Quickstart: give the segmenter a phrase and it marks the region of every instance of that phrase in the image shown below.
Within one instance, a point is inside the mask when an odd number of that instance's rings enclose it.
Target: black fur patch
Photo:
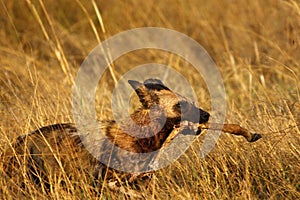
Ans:
[[[63,124],[55,124],[40,128],[28,134],[19,136],[17,139],[17,141],[19,144],[23,143],[26,137],[26,136],[36,134],[42,134],[40,133],[47,134],[51,134],[53,130],[54,131],[60,130],[61,131],[68,129],[68,132],[71,133],[75,132],[77,131],[75,127],[71,124],[70,123],[67,123]]]
[[[158,91],[163,90],[171,90],[163,84],[161,80],[157,79],[148,79],[144,81],[144,85],[145,85],[147,89],[158,90]]]

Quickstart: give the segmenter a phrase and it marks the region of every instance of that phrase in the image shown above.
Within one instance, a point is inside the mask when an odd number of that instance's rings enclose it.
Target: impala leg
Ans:
[[[207,124],[202,124],[198,127],[201,129],[208,129],[217,130],[221,130],[224,132],[225,132],[236,135],[242,136],[247,139],[248,142],[254,142],[261,138],[262,137],[261,134],[255,133],[253,133],[237,124],[227,124],[209,123],[205,123]]]

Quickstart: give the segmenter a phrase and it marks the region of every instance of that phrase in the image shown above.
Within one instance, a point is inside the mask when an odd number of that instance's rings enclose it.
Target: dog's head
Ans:
[[[192,102],[183,96],[172,91],[167,87],[161,81],[157,79],[147,79],[142,83],[132,80],[128,81],[135,91],[139,98],[141,103],[142,103],[143,109],[150,109],[154,106],[159,106],[163,108],[167,118],[170,119],[174,119],[178,122],[185,120],[196,123],[204,123],[208,121],[210,114],[203,110],[199,108]]]

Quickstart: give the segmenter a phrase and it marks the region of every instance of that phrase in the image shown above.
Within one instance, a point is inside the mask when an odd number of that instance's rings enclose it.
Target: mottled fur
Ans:
[[[63,176],[65,181],[72,179],[79,179],[83,177],[75,177],[72,173],[75,168],[90,176],[94,179],[100,180],[104,178],[113,179],[115,173],[114,170],[102,164],[88,152],[82,142],[82,138],[78,134],[75,125],[71,124],[56,124],[41,128],[33,132],[26,135],[20,136],[4,154],[8,160],[4,168],[8,176],[21,183],[25,175],[37,183],[42,183],[47,186],[50,181],[49,178],[56,176]],[[131,115],[131,120],[126,119],[118,124],[114,121],[109,121],[101,122],[101,126],[102,132],[107,136],[104,140],[108,140],[117,146],[129,152],[142,153],[147,153],[159,150],[173,130],[183,120],[196,123],[203,123],[207,122],[209,118],[209,114],[196,106],[186,98],[180,95],[175,93],[165,86],[160,80],[154,79],[149,79],[142,83],[130,80],[129,83],[134,89],[139,98],[142,106]],[[99,156],[103,156],[111,155],[106,152],[112,152],[115,156],[110,162],[120,162],[122,155],[118,155],[105,141],[95,139],[93,146],[99,152]],[[151,160],[150,159],[138,161],[143,165],[145,171],[150,170],[148,165]],[[190,130],[191,135],[196,133]]]

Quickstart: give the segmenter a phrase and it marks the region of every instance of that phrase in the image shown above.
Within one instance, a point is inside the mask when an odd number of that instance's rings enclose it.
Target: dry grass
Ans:
[[[72,1],[8,1],[2,0],[0,4],[0,88],[0,148],[2,153],[8,146],[14,137],[48,124],[72,121],[71,94],[72,81],[84,58],[99,42],[119,32],[137,27],[154,26],[170,28],[186,34],[199,42],[209,53],[218,66],[223,77],[227,94],[227,122],[236,123],[263,134],[263,138],[256,143],[248,143],[241,138],[226,135],[222,135],[215,149],[204,160],[198,157],[200,140],[195,142],[185,155],[170,166],[157,172],[148,187],[142,186],[140,190],[151,199],[300,199],[300,63],[300,1],[292,0],[280,1],[270,0],[236,1],[232,0],[220,1],[180,1],[102,1],[98,2]],[[13,182],[3,177],[0,181],[0,196],[5,199],[23,198],[77,199],[96,198],[113,199],[124,199],[122,195],[109,191],[105,184],[92,187],[88,178],[65,181],[65,187],[61,186],[62,179],[51,179],[51,191],[47,193],[41,189],[28,183],[27,190],[19,189],[15,190]],[[169,65],[184,75],[193,86],[204,109],[209,110],[209,95],[204,87],[200,76],[195,73],[192,67],[176,56],[153,50],[145,50],[126,55],[115,61],[112,70],[117,79],[125,72],[137,65],[151,61]],[[99,118],[112,118],[108,101],[115,82],[109,70],[99,85],[97,103]],[[74,169],[74,177],[82,177],[78,170]],[[0,175],[4,177],[0,164]],[[5,161],[2,155],[0,163]]]

